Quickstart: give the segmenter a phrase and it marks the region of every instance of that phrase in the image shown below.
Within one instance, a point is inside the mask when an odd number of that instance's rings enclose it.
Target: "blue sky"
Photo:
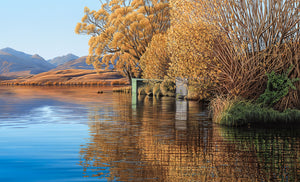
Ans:
[[[50,59],[59,56],[65,55],[69,53],[72,53],[78,56],[83,56],[88,54],[88,43],[89,37],[86,35],[78,35],[73,32],[78,21],[79,23],[83,15],[85,5],[91,9],[99,9],[101,6],[99,0],[45,0],[47,1],[39,0],[5,0],[0,2],[0,49],[8,47],[31,54],[38,54],[46,59]]]

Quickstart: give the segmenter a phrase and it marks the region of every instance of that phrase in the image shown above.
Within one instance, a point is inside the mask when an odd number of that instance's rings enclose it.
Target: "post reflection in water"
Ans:
[[[177,101],[173,98],[164,97],[160,98],[140,97],[136,99],[136,107],[132,107],[132,97],[124,94],[118,94],[113,97],[113,102],[109,105],[91,108],[89,125],[90,131],[90,140],[82,147],[80,152],[81,160],[80,164],[84,170],[84,176],[92,178],[105,178],[112,181],[282,181],[298,181],[300,172],[299,167],[299,135],[288,133],[284,137],[271,131],[267,138],[261,134],[267,132],[253,130],[245,131],[225,128],[212,124],[207,115],[207,110],[195,102]]]
[[[188,115],[187,117],[188,113],[187,111],[188,107],[188,102],[185,100],[176,100],[176,114],[175,118],[176,118],[175,124],[175,128],[178,130],[186,130],[187,128],[187,123]]]

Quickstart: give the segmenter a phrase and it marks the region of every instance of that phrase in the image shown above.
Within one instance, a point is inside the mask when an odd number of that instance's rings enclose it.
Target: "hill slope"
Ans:
[[[56,67],[46,61],[40,56],[36,54],[34,55],[30,55],[23,52],[17,51],[11,48],[5,48],[0,50],[0,74],[5,75],[19,75],[20,73],[24,74],[25,72],[28,74],[37,74],[39,73],[48,71]]]
[[[76,69],[85,69],[92,70],[94,69],[93,65],[87,65],[86,60],[86,56],[73,60],[71,60],[63,64],[58,66],[54,69],[52,70],[59,70]]]
[[[70,70],[53,70],[35,75],[32,75],[25,78],[20,78],[12,80],[8,80],[0,81],[0,85],[3,84],[7,84],[28,85],[104,85],[125,84],[129,84],[126,78],[122,76],[119,72],[113,71],[104,71],[98,72],[94,70],[88,70],[72,69]]]
[[[94,65],[88,65],[86,62],[86,60],[87,56],[85,56],[78,58],[79,59],[69,61],[63,64],[58,66],[54,69],[52,70],[59,70],[76,69],[83,69],[92,70],[96,69],[92,66]],[[108,68],[108,70],[113,70],[114,66],[111,64]],[[99,68],[100,70],[105,69],[106,65],[104,64]],[[101,61],[102,57],[100,60]]]

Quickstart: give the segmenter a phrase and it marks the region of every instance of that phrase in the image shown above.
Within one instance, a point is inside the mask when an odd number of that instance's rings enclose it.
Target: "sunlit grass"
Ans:
[[[119,87],[113,88],[113,92],[129,93],[131,93],[132,87],[130,86],[126,86],[128,87]]]

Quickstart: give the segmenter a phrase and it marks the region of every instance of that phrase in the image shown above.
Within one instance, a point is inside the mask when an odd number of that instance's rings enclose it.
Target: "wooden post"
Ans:
[[[176,78],[176,97],[180,99],[182,99],[186,96],[188,95],[188,80],[184,78]]]

